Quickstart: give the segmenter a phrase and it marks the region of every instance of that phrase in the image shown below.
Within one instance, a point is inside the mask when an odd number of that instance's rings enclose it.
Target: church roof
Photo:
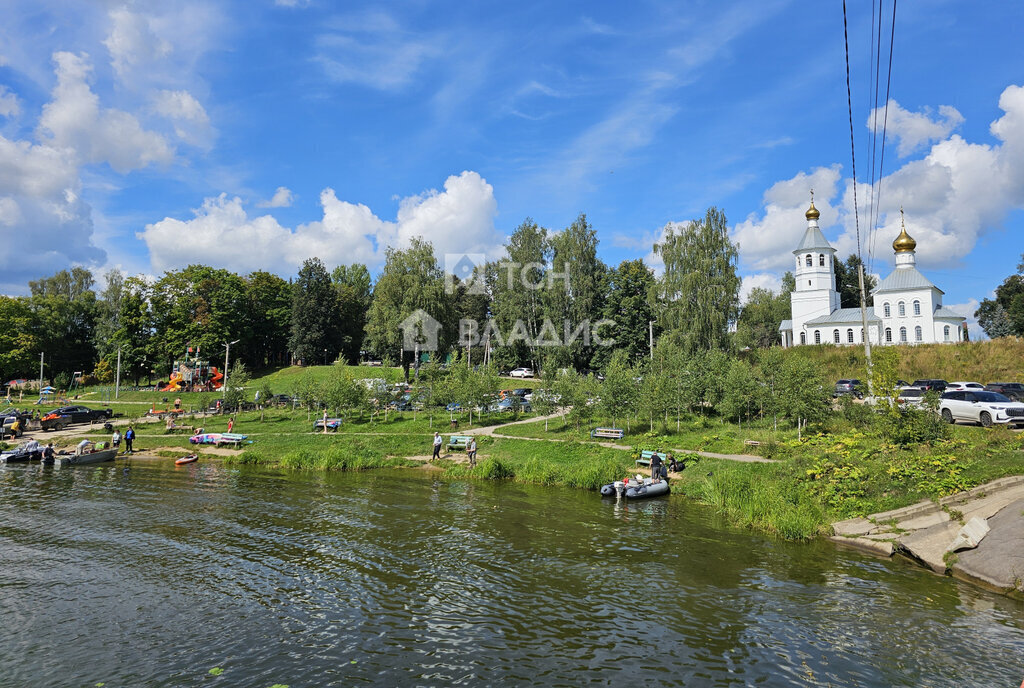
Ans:
[[[878,284],[872,293],[894,292],[918,289],[939,289],[913,266],[897,268]],[[937,291],[944,293],[941,289]]]
[[[935,319],[955,319],[961,321],[965,321],[964,317],[945,307],[939,307],[933,314]]]
[[[793,329],[792,320],[788,319],[784,320],[780,323],[779,331],[790,331]]]
[[[808,226],[801,242],[793,252],[795,254],[808,250],[815,249],[834,250],[815,223]]]
[[[805,325],[809,326],[814,325],[837,324],[851,324],[860,325],[862,321],[860,308],[841,308],[833,311],[829,314],[806,321]],[[867,314],[867,321],[872,323],[877,322],[881,322],[881,319],[869,310]]]

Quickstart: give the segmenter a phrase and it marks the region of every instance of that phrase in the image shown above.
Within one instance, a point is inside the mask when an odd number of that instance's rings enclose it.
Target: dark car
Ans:
[[[1018,383],[1014,383],[997,382],[985,385],[984,390],[1001,394],[1013,401],[1024,401],[1024,384]]]
[[[948,385],[947,381],[940,379],[918,379],[920,380],[915,380],[911,386],[920,388],[926,391],[936,391],[940,393],[944,391]]]
[[[56,409],[57,414],[69,416],[71,423],[100,422],[104,422],[113,415],[112,409],[94,409],[83,406],[67,406]]]
[[[862,383],[859,379],[841,379],[836,382],[833,396],[852,395],[857,398],[863,398]]]

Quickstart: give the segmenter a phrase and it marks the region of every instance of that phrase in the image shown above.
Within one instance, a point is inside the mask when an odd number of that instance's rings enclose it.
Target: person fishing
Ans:
[[[433,440],[433,450],[432,459],[440,459],[440,452],[442,444],[442,438],[439,433],[435,432]]]

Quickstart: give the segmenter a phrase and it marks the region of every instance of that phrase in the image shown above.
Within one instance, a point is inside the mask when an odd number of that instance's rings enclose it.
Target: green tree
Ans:
[[[629,362],[629,354],[627,350],[619,349],[614,352],[605,372],[605,379],[600,386],[600,398],[599,407],[602,414],[613,420],[613,428],[618,420],[625,419],[628,427],[628,419],[636,413],[639,397],[639,391],[636,381],[638,374],[635,368]]]
[[[291,285],[279,276],[263,271],[256,271],[245,277],[246,328],[242,343],[238,348],[240,358],[253,368],[261,369],[275,364],[279,365],[288,363],[289,340],[293,294]]]
[[[121,350],[121,367],[125,377],[133,378],[137,386],[140,382],[141,377],[148,374],[151,368],[152,315],[150,309],[150,286],[140,277],[129,277],[124,280],[120,289],[119,300],[119,309],[116,319],[117,326],[110,336],[109,350],[105,359],[110,366],[117,358],[117,350]]]
[[[779,408],[782,414],[794,421],[797,425],[799,437],[804,426],[810,422],[819,421],[826,416],[830,407],[831,393],[815,363],[802,357],[788,356],[784,360],[780,373],[778,390]]]
[[[411,240],[409,248],[400,250],[389,247],[386,251],[385,265],[375,285],[366,327],[368,345],[378,354],[399,360],[407,377],[410,365],[418,366],[423,352],[429,350],[431,335],[427,330],[437,323],[437,349],[430,355],[443,357],[457,341],[458,334],[453,297],[446,293],[444,275],[437,261],[431,244],[417,237]],[[428,316],[431,320],[426,322],[423,317]],[[410,346],[405,346],[408,338]]]
[[[289,346],[295,358],[307,365],[334,361],[341,348],[338,312],[339,308],[337,293],[324,265],[317,257],[305,260],[299,271],[298,278],[293,287],[293,292]]]
[[[737,324],[736,340],[738,348],[766,348],[780,344],[780,329],[781,322],[791,317],[791,290],[783,289],[778,295],[771,290],[762,288],[753,288],[740,312]],[[791,273],[786,274],[792,278]]]
[[[723,393],[716,408],[725,419],[741,421],[745,418],[749,421],[757,406],[758,392],[755,378],[750,364],[745,361],[733,359],[729,364],[724,380]]]
[[[150,291],[150,305],[153,318],[154,335],[151,339],[150,357],[160,374],[165,374],[173,362],[181,358],[189,347],[215,361],[224,353],[224,344],[236,340],[244,340],[248,326],[245,284],[241,277],[229,271],[202,265],[191,265],[182,270],[168,272],[155,283]],[[237,360],[245,360],[245,351],[234,348]]]
[[[626,352],[629,361],[636,362],[650,355],[649,336],[650,323],[655,319],[651,303],[651,297],[655,284],[653,273],[640,259],[624,261],[609,272],[607,284],[608,292],[603,315],[611,323],[600,326],[599,333],[603,340],[614,341],[614,347],[600,347],[596,350],[597,368],[602,368],[610,358],[612,350]]]
[[[226,408],[240,409],[242,402],[246,400],[245,386],[249,384],[250,380],[250,375],[243,361],[237,360],[232,364],[230,373],[224,393],[223,403]]]
[[[835,260],[836,289],[840,296],[840,304],[842,308],[860,308],[860,291],[858,269],[863,261],[855,254],[851,254],[845,262]],[[865,271],[864,277],[866,304],[870,308],[873,304],[872,290],[877,286],[877,280]]]
[[[104,357],[111,353],[111,346],[113,334],[118,328],[118,320],[125,277],[118,269],[111,269],[105,275],[106,287],[101,293],[97,305],[97,317],[94,332],[96,350],[100,357]]]
[[[96,296],[92,288],[94,280],[91,272],[85,268],[75,267],[70,270],[62,270],[50,277],[28,282],[31,292],[30,305],[35,315],[36,335],[39,345],[44,352],[53,372],[91,371],[96,360],[95,329],[98,312]]]
[[[491,311],[498,330],[505,335],[511,335],[518,321],[522,323],[524,337],[517,336],[496,351],[496,359],[502,366],[513,367],[529,363],[536,371],[540,362],[536,341],[543,325],[545,293],[547,289],[551,247],[548,236],[548,230],[539,226],[530,218],[526,218],[515,230],[506,242],[507,260],[488,265],[484,275],[491,295]]]
[[[6,380],[15,377],[35,377],[39,369],[39,341],[35,332],[33,312],[27,299],[4,296],[0,295],[0,374]]]
[[[738,316],[740,279],[737,273],[738,249],[729,239],[727,221],[723,212],[713,207],[708,210],[704,219],[692,221],[684,226],[670,224],[666,229],[664,241],[654,245],[654,251],[664,262],[664,273],[657,283],[656,294],[659,319],[666,333],[680,342],[687,351],[702,349],[727,349],[729,344],[728,327]]]
[[[364,264],[339,265],[332,273],[332,279],[338,295],[342,348],[341,355],[351,365],[358,363],[363,344],[368,313],[372,302],[372,282],[370,273]]]
[[[1024,254],[1015,274],[1009,276],[995,289],[995,298],[983,300],[975,313],[979,324],[990,338],[1013,335],[1024,336]]]
[[[568,228],[550,238],[551,254],[550,287],[544,292],[547,319],[554,326],[550,334],[560,339],[561,346],[551,346],[548,355],[558,367],[570,366],[577,370],[591,369],[595,346],[592,336],[595,315],[602,312],[608,268],[597,257],[597,234],[582,212]],[[547,339],[543,325],[538,337],[542,342]]]

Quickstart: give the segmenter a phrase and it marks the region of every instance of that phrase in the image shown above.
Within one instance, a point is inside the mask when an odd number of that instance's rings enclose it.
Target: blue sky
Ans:
[[[803,230],[809,188],[813,185],[824,231],[844,257],[855,248],[841,4],[759,0],[747,2],[526,3],[448,2],[345,3],[304,1],[80,3],[12,0],[0,7],[0,232],[5,244],[3,292],[23,293],[26,281],[74,264],[152,275],[193,262],[293,275],[303,258],[316,254],[330,266],[358,261],[379,268],[385,248],[422,235],[445,252],[499,253],[503,238],[528,216],[556,230],[584,211],[597,230],[606,263],[647,256],[666,224],[699,217],[710,204],[724,208],[739,243],[745,286],[777,286]],[[972,3],[937,0],[899,4],[877,237],[871,240],[865,214],[861,224],[873,272],[888,272],[902,204],[910,233],[919,241],[918,264],[966,315],[1014,270],[1024,249],[1024,74],[1018,38],[1024,26],[1024,4],[982,0]],[[860,202],[869,198],[871,2],[848,2]]]

